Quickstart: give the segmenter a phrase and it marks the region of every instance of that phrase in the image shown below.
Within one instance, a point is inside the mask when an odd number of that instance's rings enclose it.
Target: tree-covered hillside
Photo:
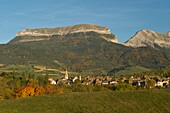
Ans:
[[[63,69],[67,69],[71,71],[84,72],[100,74],[107,74],[107,72],[115,68],[125,67],[130,66],[140,66],[149,68],[153,68],[168,67],[170,63],[170,50],[159,50],[147,47],[135,48],[128,47],[121,44],[111,42],[104,39],[103,40],[103,36],[110,37],[107,35],[101,35],[97,33],[93,32],[89,32],[89,34],[79,33],[73,34],[63,37],[55,36],[51,36],[51,39],[47,41],[37,41],[29,42],[14,44],[10,44],[0,45],[0,64],[22,64],[43,65]]]

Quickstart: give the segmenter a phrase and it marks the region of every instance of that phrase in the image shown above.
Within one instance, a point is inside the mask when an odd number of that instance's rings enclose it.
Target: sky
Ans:
[[[119,42],[125,42],[130,38],[138,31],[144,29],[153,30],[158,32],[163,33],[170,31],[170,0],[0,0],[0,45],[8,42],[16,36],[16,32],[18,32],[24,29],[45,28],[53,28],[65,26],[69,26],[79,24],[96,24],[100,26],[104,26],[110,28],[111,32],[117,36]]]

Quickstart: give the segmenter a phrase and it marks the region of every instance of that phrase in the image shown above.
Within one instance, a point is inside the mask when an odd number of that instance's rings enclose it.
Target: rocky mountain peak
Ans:
[[[170,31],[166,33],[168,34],[167,35],[170,37]]]
[[[163,34],[150,30],[141,30],[139,31],[130,39],[126,42],[125,43],[126,46],[139,47],[147,47],[149,46],[155,48],[161,47],[162,48],[169,48],[170,50],[170,32],[165,33]]]

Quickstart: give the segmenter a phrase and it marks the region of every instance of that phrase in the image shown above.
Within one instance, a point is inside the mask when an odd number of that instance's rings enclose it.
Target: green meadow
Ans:
[[[79,92],[66,94],[56,95],[46,95],[34,97],[26,98],[14,99],[10,99],[4,100],[0,102],[0,112],[3,113],[169,113],[170,111],[170,89],[157,89],[153,90],[147,90],[125,91],[111,91],[101,92],[103,91],[97,92]]]

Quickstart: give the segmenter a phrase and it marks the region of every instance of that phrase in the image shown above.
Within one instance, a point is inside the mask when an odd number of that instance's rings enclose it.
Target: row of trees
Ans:
[[[20,73],[13,72],[11,73],[3,73],[3,77],[0,77],[0,100],[2,99],[17,98],[21,98],[25,97],[36,96],[46,94],[60,94],[73,92],[77,92],[96,91],[100,91],[117,90],[121,90],[121,88],[119,87],[125,87],[124,90],[131,90],[132,88],[131,86],[116,86],[110,85],[112,86],[91,85],[82,85],[81,82],[82,81],[76,80],[73,85],[67,85],[62,83],[55,85],[50,84],[48,81],[48,75],[44,76],[40,75],[36,75],[28,73],[24,73],[20,74]]]
[[[48,83],[48,76],[35,76],[34,74],[24,73],[21,74],[14,72],[10,73],[3,73],[3,77],[0,78],[0,88],[1,86],[0,93],[0,98],[13,98],[26,97],[39,95],[44,93],[45,92],[44,89],[47,85]]]
[[[6,73],[0,74],[4,76],[2,77],[0,77],[0,100],[3,99],[16,98],[20,98],[34,96],[42,95],[47,94],[60,94],[74,92],[78,92],[97,91],[107,91],[111,90],[113,91],[132,90],[141,89],[141,87],[136,87],[132,86],[132,84],[125,83],[123,82],[116,85],[83,85],[82,86],[81,81],[77,80],[71,85],[67,85],[62,83],[55,85],[50,84],[48,80],[48,75],[42,76],[44,75],[36,75],[28,73],[19,73],[13,72],[11,73]],[[149,88],[153,88],[154,83],[150,80],[148,80],[147,83],[146,88],[151,89]]]

